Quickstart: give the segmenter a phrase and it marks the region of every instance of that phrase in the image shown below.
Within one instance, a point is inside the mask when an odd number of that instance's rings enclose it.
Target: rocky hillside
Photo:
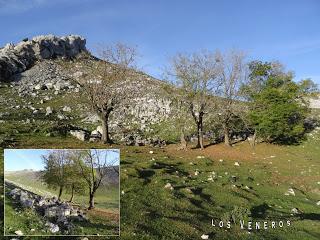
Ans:
[[[83,37],[74,35],[60,37],[49,35],[35,37],[30,40],[26,39],[16,45],[8,44],[0,50],[0,124],[0,133],[11,135],[8,129],[14,134],[19,130],[14,130],[12,126],[23,126],[26,132],[35,132],[49,136],[70,133],[78,139],[96,141],[101,133],[98,118],[86,103],[86,98],[76,77],[86,73],[88,61],[93,62],[101,61],[90,54],[85,47],[86,41]],[[163,81],[154,78],[142,72],[133,71],[130,82],[123,87],[123,91],[135,92],[135,97],[126,104],[114,110],[110,120],[110,127],[112,138],[118,140],[123,141],[130,145],[143,145],[148,144],[159,145],[163,143],[157,136],[153,137],[152,130],[164,128],[160,123],[171,118],[174,111]],[[320,108],[319,99],[311,99],[311,108]],[[170,129],[170,133],[164,133],[169,136],[174,129]],[[70,65],[67,69],[65,64]]]
[[[83,37],[73,35],[62,37],[49,35],[35,37],[30,40],[26,39],[16,45],[8,44],[0,50],[0,122],[7,124],[22,125],[27,125],[31,131],[43,132],[49,136],[55,134],[56,126],[60,132],[62,126],[67,126],[67,130],[82,129],[88,134],[99,125],[97,117],[87,105],[80,86],[74,76],[81,74],[85,71],[88,58],[88,52],[85,47],[86,41]],[[111,120],[111,131],[119,139],[125,139],[127,132],[148,131],[151,125],[167,118],[171,110],[170,104],[163,87],[164,83],[142,72],[135,72],[131,75],[133,79],[122,91],[131,88],[136,92],[136,97],[130,100],[130,104],[115,110]],[[63,65],[68,62],[73,66],[67,72]],[[89,61],[99,61],[98,59],[89,55]],[[53,131],[47,128],[55,124]]]
[[[318,97],[312,98],[310,100],[310,108],[315,109],[320,109],[320,94]]]

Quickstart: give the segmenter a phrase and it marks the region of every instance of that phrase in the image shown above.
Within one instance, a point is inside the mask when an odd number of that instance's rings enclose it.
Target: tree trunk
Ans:
[[[185,136],[185,134],[183,130],[181,130],[180,141],[180,148],[178,149],[183,150],[187,150],[187,142]]]
[[[74,193],[74,185],[72,185],[71,194],[71,196],[69,202],[72,202],[73,201]]]
[[[102,135],[101,139],[103,143],[110,143],[111,145],[112,141],[111,138],[110,140],[109,131],[108,123],[109,119],[109,114],[103,114],[105,115],[101,116],[102,128]]]
[[[198,121],[197,123],[197,143],[196,148],[200,148],[201,147],[200,140],[200,125]]]
[[[248,141],[251,147],[255,147],[256,143],[256,140],[257,132],[255,129],[253,136],[252,137],[248,137]]]
[[[203,140],[203,120],[201,115],[199,115],[199,121],[197,123],[197,137],[198,139],[197,146],[195,147],[199,148],[204,149]]]
[[[88,210],[95,208],[94,207],[94,192],[91,192],[89,198],[89,205]]]
[[[229,134],[229,129],[227,125],[228,124],[223,124],[224,137],[224,141],[225,145],[230,146],[231,146],[231,144]]]
[[[203,124],[202,119],[201,117],[200,127],[200,131],[199,135],[200,139],[200,147],[203,151],[204,148],[203,139]]]
[[[58,199],[60,202],[62,193],[63,189],[63,186],[60,186],[59,191]]]
[[[257,132],[255,129],[254,134],[252,140],[252,145],[254,148],[256,144],[256,140]]]

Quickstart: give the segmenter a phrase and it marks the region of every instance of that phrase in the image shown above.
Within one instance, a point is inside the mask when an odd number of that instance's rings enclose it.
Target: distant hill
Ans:
[[[41,181],[41,171],[35,171],[31,169],[26,169],[28,170],[12,171],[5,171],[5,179],[7,179],[16,182],[28,184],[30,182],[36,182],[40,183]],[[113,167],[108,167],[107,170],[108,172],[106,178],[104,178],[102,183],[104,184],[113,185],[115,186],[119,184],[119,177],[117,171],[119,171],[119,166],[115,166]]]

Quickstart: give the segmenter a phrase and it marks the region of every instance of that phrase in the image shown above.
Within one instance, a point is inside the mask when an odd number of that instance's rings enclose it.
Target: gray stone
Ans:
[[[21,230],[17,230],[16,232],[15,230],[15,234],[19,236],[23,235],[23,232]]]
[[[59,230],[59,226],[50,222],[48,222],[44,225],[47,226],[48,226],[50,232],[53,233],[59,232],[60,228]]]
[[[67,112],[71,112],[71,108],[68,106],[64,106],[62,110],[62,111]]]
[[[51,107],[49,105],[46,109],[46,115],[49,115],[53,113],[53,111]]]
[[[70,133],[71,135],[82,141],[88,140],[87,139],[88,134],[84,131],[82,130],[71,130]]]

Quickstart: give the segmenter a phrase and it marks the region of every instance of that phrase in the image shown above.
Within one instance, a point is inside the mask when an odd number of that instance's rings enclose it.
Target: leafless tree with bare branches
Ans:
[[[108,159],[108,151],[112,150],[100,150],[96,149],[92,150],[74,150],[73,155],[75,162],[79,165],[80,173],[81,177],[83,177],[87,184],[89,192],[89,205],[88,209],[94,209],[94,197],[96,192],[101,185],[103,180],[107,175],[111,167],[118,174],[119,172],[114,166],[117,160],[117,159],[112,160]],[[111,151],[117,151],[116,149]]]
[[[120,106],[123,103],[133,97],[134,89],[127,86],[132,79],[135,73],[135,62],[137,55],[136,48],[120,43],[116,44],[99,48],[98,51],[99,60],[93,61],[88,61],[86,64],[84,73],[77,79],[89,101],[88,101],[92,109],[98,116],[102,124],[102,136],[101,140],[105,143],[113,143],[110,137],[109,124],[110,116],[114,110]]]
[[[242,97],[241,88],[245,83],[247,78],[247,69],[245,59],[245,54],[242,52],[233,50],[224,54],[218,53],[217,56],[219,64],[219,76],[221,84],[220,87],[219,96],[221,97],[218,106],[218,112],[219,120],[222,124],[224,135],[224,141],[227,146],[231,146],[230,135],[230,125],[234,117],[240,117],[243,111],[245,110],[242,104],[239,103]]]
[[[205,51],[196,52],[192,54],[177,54],[172,60],[170,73],[174,78],[173,83],[182,90],[181,101],[185,103],[197,127],[197,147],[202,149],[204,148],[203,139],[204,118],[210,108],[210,103],[213,99],[220,84],[219,81],[219,64],[216,52],[211,52],[203,50]]]

